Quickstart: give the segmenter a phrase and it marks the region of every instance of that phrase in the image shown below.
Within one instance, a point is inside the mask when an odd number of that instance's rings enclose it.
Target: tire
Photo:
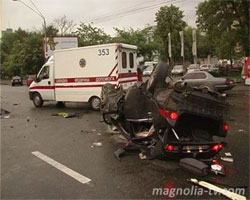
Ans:
[[[42,107],[44,101],[43,100],[40,94],[38,93],[34,93],[32,99],[33,99],[33,103],[35,106],[36,107]]]
[[[207,91],[213,92],[217,91],[216,90],[214,86],[210,83],[204,83],[202,84],[198,87],[204,91],[205,92],[209,92]]]
[[[14,82],[13,84],[12,82],[12,86],[15,86]]]
[[[103,114],[103,119],[106,124],[111,125],[112,125],[112,122],[109,114]]]
[[[156,88],[164,87],[165,81],[165,79],[168,74],[169,69],[167,68],[169,67],[166,63],[162,62],[158,64],[152,74],[148,82],[147,83],[146,90],[152,94],[153,94]]]
[[[101,100],[99,97],[94,96],[93,98],[92,96],[89,102],[92,110],[96,111],[100,110],[100,106]]]
[[[64,108],[65,107],[65,103],[61,101],[59,101],[56,103],[56,107],[60,108]]]

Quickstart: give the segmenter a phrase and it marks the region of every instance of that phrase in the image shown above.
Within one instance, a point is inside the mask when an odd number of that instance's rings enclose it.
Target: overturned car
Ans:
[[[124,137],[140,148],[148,152],[148,155],[153,158],[161,156],[174,157],[212,158],[222,149],[225,143],[215,141],[213,136],[226,137],[229,127],[226,122],[226,118],[228,114],[228,105],[223,96],[207,87],[195,88],[189,87],[187,84],[183,85],[179,82],[175,83],[167,78],[170,73],[169,66],[164,63],[160,63],[153,72],[148,82],[132,86],[126,91],[111,84],[105,84],[102,89],[101,100],[101,110],[105,122],[113,125],[117,127]]]

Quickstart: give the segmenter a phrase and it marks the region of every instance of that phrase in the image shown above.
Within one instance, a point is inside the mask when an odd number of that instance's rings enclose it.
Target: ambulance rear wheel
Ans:
[[[33,96],[33,103],[35,106],[36,107],[42,107],[43,103],[43,100],[40,94],[38,93],[34,93]]]
[[[101,101],[99,97],[92,97],[89,102],[92,110],[98,111],[100,109],[100,105]]]

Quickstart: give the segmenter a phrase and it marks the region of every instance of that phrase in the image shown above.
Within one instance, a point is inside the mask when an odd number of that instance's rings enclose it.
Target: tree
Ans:
[[[58,36],[59,30],[52,25],[50,25],[46,27],[46,35],[49,36]]]
[[[140,29],[134,30],[133,28],[125,29],[121,30],[123,29],[114,28],[116,32],[116,37],[113,38],[113,42],[125,43],[127,44],[136,45],[138,48],[138,56],[142,56],[144,59],[144,61],[152,61],[154,56],[154,54],[159,48],[159,46],[156,40],[154,40],[154,32],[153,27],[148,26],[141,30]]]
[[[212,47],[220,58],[228,58],[237,57],[238,53],[235,52],[234,49],[237,44],[242,46],[243,52],[248,57],[249,53],[249,1],[241,0],[229,0],[225,1],[211,0],[207,0],[209,1],[201,2],[198,6],[197,13],[197,25],[202,31],[206,33],[212,45]]]
[[[174,60],[181,60],[180,53],[180,40],[179,31],[182,31],[186,26],[187,25],[185,21],[183,21],[183,16],[184,18],[183,12],[177,7],[173,5],[169,5],[171,6],[165,6],[160,8],[160,10],[156,13],[156,17],[155,21],[157,22],[156,33],[162,41],[163,43],[164,50],[164,54],[168,57],[168,33],[171,33],[172,51],[172,56]],[[167,58],[165,56],[161,56],[163,57]]]
[[[1,56],[1,64],[3,64],[5,60],[8,56],[12,50],[13,47],[16,42],[22,42],[26,39],[25,38],[29,36],[29,33],[25,31],[20,28],[19,29],[12,33],[7,33],[2,36],[0,46],[1,52],[0,50]]]
[[[96,27],[93,27],[92,24],[87,24],[81,23],[80,25],[74,33],[78,38],[79,46],[85,46],[101,44],[109,43],[111,41],[111,37],[107,34],[101,29]]]
[[[76,25],[73,21],[74,20],[67,19],[66,15],[63,16],[55,19],[54,20],[52,25],[59,31],[59,35],[62,36],[71,35],[73,30]]]
[[[11,48],[8,52],[8,54],[5,58],[4,62],[2,62],[2,75],[6,76],[21,75],[32,74],[37,73],[40,68],[44,62],[44,59],[42,51],[42,38],[43,36],[39,33],[29,33],[27,37],[26,37],[21,40],[15,40]]]

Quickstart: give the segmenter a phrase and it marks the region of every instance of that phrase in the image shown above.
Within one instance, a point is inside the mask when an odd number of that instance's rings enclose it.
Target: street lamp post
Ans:
[[[25,6],[31,10],[43,19],[44,27],[44,34],[45,38],[44,42],[45,46],[45,56],[46,58],[47,46],[47,41],[46,26],[46,21],[44,15],[41,13],[32,0],[29,1],[33,4],[33,5],[35,9],[34,9],[25,3],[21,0],[11,0],[13,1],[17,1],[21,3]]]

